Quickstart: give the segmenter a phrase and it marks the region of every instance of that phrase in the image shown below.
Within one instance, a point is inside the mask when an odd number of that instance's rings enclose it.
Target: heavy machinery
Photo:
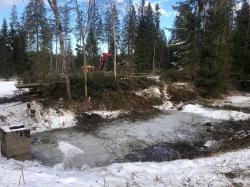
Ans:
[[[103,69],[105,65],[110,59],[112,57],[112,53],[110,52],[106,53],[102,53],[102,56],[99,63],[95,66],[86,66],[86,68],[87,72],[92,71],[103,71]],[[127,61],[123,60],[122,61],[117,63],[118,67],[118,69],[122,69],[120,68],[128,64]]]
[[[85,66],[86,72],[93,71],[102,71],[104,67],[105,63],[107,63],[109,59],[112,55],[109,51],[108,53],[102,53],[102,56],[100,62],[95,66],[86,66],[86,68]],[[83,69],[84,71],[84,66]]]

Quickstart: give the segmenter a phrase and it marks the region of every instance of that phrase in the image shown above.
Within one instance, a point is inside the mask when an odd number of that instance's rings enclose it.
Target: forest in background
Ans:
[[[0,77],[7,77],[19,76],[27,82],[56,80],[63,76],[76,77],[83,77],[82,68],[83,64],[95,65],[99,63],[103,51],[101,51],[103,45],[107,45],[109,51],[113,52],[117,50],[117,61],[124,59],[128,62],[128,73],[150,73],[162,75],[163,79],[170,81],[192,81],[199,89],[201,95],[217,95],[233,84],[241,86],[247,85],[250,73],[250,19],[249,15],[250,9],[248,0],[186,0],[178,2],[174,8],[177,12],[173,28],[160,28],[160,8],[158,4],[154,7],[142,0],[140,5],[137,9],[131,0],[127,3],[126,7],[120,6],[114,1],[101,1],[97,0],[83,1],[74,0],[64,1],[48,0],[50,7],[45,5],[44,0],[29,0],[23,13],[18,15],[16,6],[12,6],[12,12],[8,22],[3,20],[0,33]],[[167,40],[164,29],[171,30],[171,38]],[[110,61],[106,67],[106,71],[112,70],[113,65]],[[121,12],[125,12],[123,16],[121,16]],[[76,45],[72,44],[75,39]]]

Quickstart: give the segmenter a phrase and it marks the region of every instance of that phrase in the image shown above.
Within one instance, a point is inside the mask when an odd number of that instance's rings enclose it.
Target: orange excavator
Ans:
[[[113,55],[109,52],[107,53],[102,53],[102,57],[99,63],[99,64],[96,65],[94,69],[96,71],[102,71],[106,62],[108,62],[109,58]]]
[[[102,71],[104,67],[105,63],[106,63],[110,60],[108,59],[113,55],[109,52],[107,53],[102,53],[102,56],[100,62],[95,66],[86,66],[86,72],[93,71]],[[83,69],[84,71],[84,66]]]

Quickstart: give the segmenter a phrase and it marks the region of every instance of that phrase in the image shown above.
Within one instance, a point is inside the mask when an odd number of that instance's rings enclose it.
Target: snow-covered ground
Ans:
[[[105,151],[113,151],[110,153],[124,154],[127,148],[123,146],[121,150],[120,145],[128,145],[134,142],[150,144],[161,141],[172,142],[176,140],[190,140],[196,138],[197,129],[201,128],[198,122],[206,120],[225,120],[232,119],[237,120],[250,118],[250,114],[229,110],[210,109],[197,104],[193,105],[190,104],[183,107],[181,112],[174,111],[167,115],[162,114],[160,117],[135,123],[123,121],[108,127],[102,127],[98,129],[99,137],[95,134],[73,133],[69,130],[67,135],[61,134],[54,135],[52,139],[55,143],[52,145],[47,142],[42,144],[44,153],[37,151],[39,155],[48,156],[48,150],[53,152],[56,148],[63,157],[63,161],[57,164],[53,167],[49,167],[42,165],[36,161],[19,162],[14,160],[8,160],[0,155],[0,186],[30,186],[34,187],[81,186],[115,186],[183,186],[250,186],[250,148],[233,152],[213,156],[213,157],[190,160],[179,160],[168,162],[156,163],[154,162],[118,163],[103,167],[88,168],[90,166],[82,165],[81,169],[68,170],[64,167],[67,162],[74,161],[78,157],[87,157],[92,160],[107,156]],[[44,108],[40,103],[34,101],[29,103],[14,102],[0,105],[0,125],[19,125],[23,124],[31,128],[32,133],[45,131],[53,129],[71,127],[76,125],[74,113],[61,109]],[[160,106],[162,110],[167,110],[175,108],[169,100],[165,87],[162,92],[159,87],[151,87],[148,89],[137,92],[137,95],[144,97],[158,97],[165,98],[164,104]],[[11,97],[16,90],[13,86],[16,82],[10,81],[6,85],[6,81],[0,81],[0,97]],[[228,98],[229,103],[240,106],[246,102],[249,108],[249,95]],[[120,111],[89,111],[92,113],[108,118],[118,117],[122,112]],[[212,140],[204,145],[208,147],[212,145]],[[73,143],[69,143],[72,139],[77,140]],[[4,84],[7,88],[2,88]]]
[[[34,101],[29,103],[16,102],[4,104],[0,105],[0,126],[10,126],[23,125],[31,129],[31,133],[41,132],[53,129],[72,127],[76,125],[75,114],[69,111],[68,111],[61,109],[44,108],[40,103]]]
[[[153,162],[122,163],[109,165],[108,167],[93,168],[92,169],[84,167],[80,170],[65,170],[48,167],[43,166],[36,162],[20,162],[13,160],[7,160],[0,156],[0,186],[7,187],[17,186],[36,187],[62,187],[66,186],[83,187],[88,187],[92,186],[97,187],[102,187],[106,186],[111,187],[118,187],[136,186],[149,187],[154,186],[158,187],[173,186],[208,186],[212,187],[235,186],[250,186],[250,149],[227,153],[207,158],[203,158],[191,160],[179,160],[168,162],[157,163]]]
[[[146,99],[153,98],[161,98],[163,101],[164,102],[160,105],[152,106],[155,108],[164,111],[172,110],[176,110],[182,107],[183,105],[183,103],[181,102],[177,104],[174,104],[171,100],[170,102],[170,97],[167,92],[168,86],[167,84],[164,84],[162,89],[161,90],[159,86],[152,86],[146,89],[136,91],[135,94],[135,95],[146,98]]]
[[[120,110],[109,111],[107,110],[90,110],[92,111],[84,112],[89,115],[93,115],[94,114],[99,116],[103,118],[104,119],[112,119],[117,118],[122,115],[125,114],[129,113],[128,112]]]
[[[214,103],[214,104],[212,105],[221,107],[224,106],[232,106],[242,108],[249,108],[250,104],[250,94],[245,94],[243,95],[229,96],[224,99],[225,100],[220,100]]]
[[[9,97],[14,95],[17,90],[18,89],[14,86],[18,83],[17,82],[16,80],[0,80],[0,98],[3,97]]]
[[[16,79],[4,80],[0,79],[0,98],[5,97],[11,97],[18,93],[28,92],[27,91],[29,90],[27,89],[17,89],[15,85],[19,83],[18,82]]]
[[[157,97],[155,98],[160,98],[162,94],[158,86],[152,86],[148,88],[147,89],[139,90],[135,92],[135,95],[146,98],[152,98]]]
[[[229,110],[213,109],[204,107],[198,104],[189,104],[184,106],[182,111],[184,112],[196,114],[213,119],[228,120],[245,120],[250,118],[250,114],[242,112],[237,111]]]

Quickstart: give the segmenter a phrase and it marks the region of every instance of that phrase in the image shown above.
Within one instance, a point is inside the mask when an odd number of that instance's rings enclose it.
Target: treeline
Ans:
[[[71,74],[77,74],[81,73],[84,62],[84,55],[86,55],[85,59],[89,65],[95,65],[100,61],[101,53],[109,51],[114,54],[115,44],[117,49],[118,61],[123,59],[129,62],[130,71],[141,71],[150,72],[155,68],[151,65],[154,61],[155,67],[159,67],[165,62],[167,43],[164,32],[160,27],[160,8],[157,3],[153,8],[150,3],[146,4],[143,0],[137,12],[132,1],[127,2],[126,6],[117,4],[115,1],[100,1],[96,0],[86,1],[70,0],[72,1],[62,1],[58,7],[59,11],[65,50],[67,54],[67,61]],[[21,16],[18,16],[16,6],[13,6],[9,24],[4,19],[0,35],[0,43],[1,51],[0,60],[1,64],[0,71],[0,76],[7,77],[17,75],[26,75],[31,77],[35,80],[43,79],[49,76],[59,75],[63,73],[62,60],[60,49],[59,32],[53,12],[50,8],[45,6],[45,1],[41,0],[30,0]],[[109,63],[106,68],[112,69],[113,64]]]
[[[229,82],[239,82],[246,83],[250,78],[250,18],[249,16],[250,8],[247,0],[238,1],[232,0],[186,0],[179,3],[175,8],[178,12],[172,32],[172,37],[170,43],[172,54],[171,58],[181,70],[182,74],[192,80],[204,93],[202,94],[217,94],[227,87]]]
[[[45,0],[29,0],[24,12],[19,17],[15,6],[13,6],[9,24],[4,19],[0,33],[0,76],[7,77],[19,75],[32,81],[44,80],[53,77],[60,77],[64,75],[68,76],[82,75],[82,68],[83,64],[95,65],[99,62],[102,52],[111,51],[118,62],[123,59],[129,62],[129,72],[142,72],[163,74],[169,79],[193,81],[204,95],[210,94],[215,95],[225,89],[229,83],[249,82],[250,66],[250,31],[249,5],[247,0],[204,0],[187,0],[181,1],[173,8],[178,12],[172,28],[163,28],[171,31],[171,36],[168,42],[164,31],[160,26],[161,9],[158,4],[154,6],[142,0],[140,5],[136,8],[132,0],[119,5],[115,0],[108,1],[94,0],[85,1],[75,0],[61,1],[47,0],[50,6],[45,7]],[[107,70],[112,70],[114,62],[109,62],[106,67]],[[68,82],[68,92],[71,84]]]

